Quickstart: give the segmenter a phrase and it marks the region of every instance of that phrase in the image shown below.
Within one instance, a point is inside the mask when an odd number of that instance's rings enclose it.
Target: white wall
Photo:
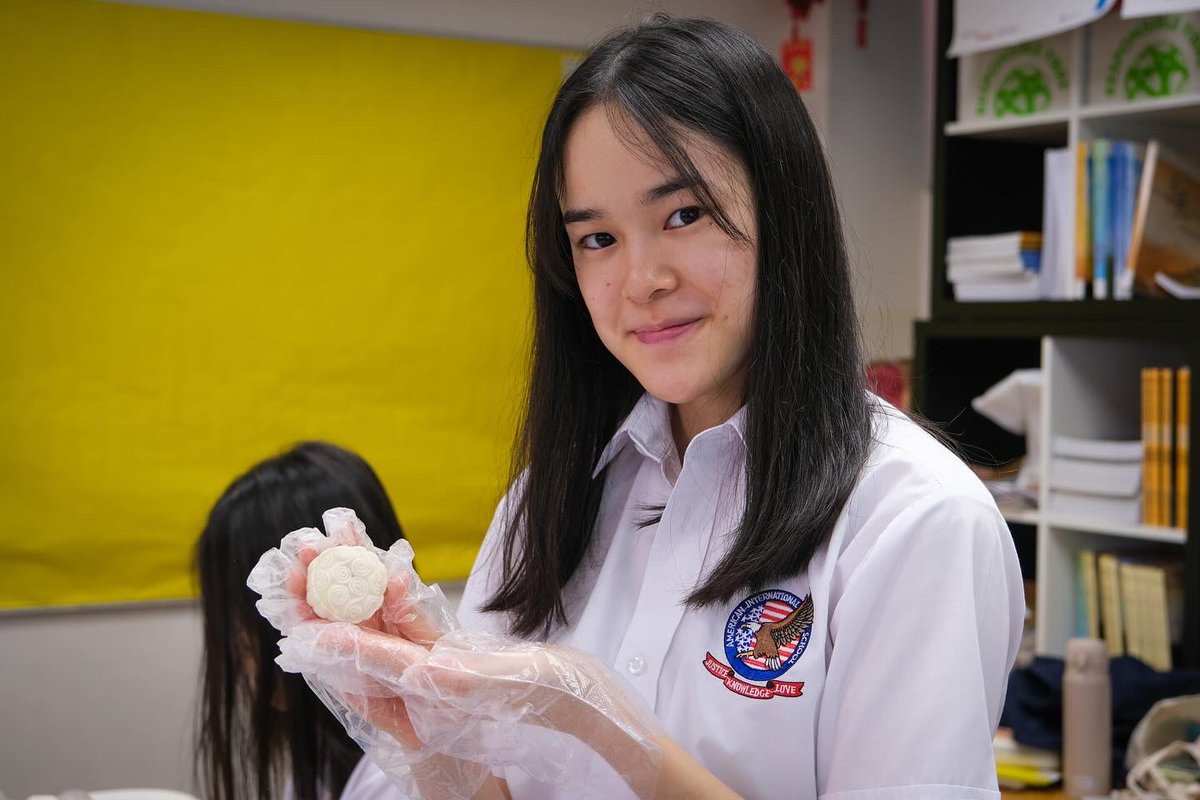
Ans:
[[[138,785],[191,790],[191,727],[200,647],[198,614],[193,604],[172,606],[0,615],[0,790],[15,800],[31,793]],[[855,2],[832,0],[820,9],[806,32],[817,38],[817,93],[809,100],[815,118],[824,128],[848,225],[867,342],[872,356],[908,355],[912,320],[922,307],[928,231],[928,99],[922,57],[921,4],[898,0],[870,3],[870,44],[864,51],[854,45]],[[146,0],[146,4],[169,5],[473,38],[582,47],[613,26],[640,17],[649,6],[610,0],[475,0],[412,2],[373,0]],[[774,54],[787,33],[787,17],[782,0],[679,0],[658,6],[673,13],[714,16],[748,30]]]
[[[930,238],[932,117],[932,48],[926,23],[933,4],[893,0],[869,4],[867,46],[861,49],[856,42],[857,3],[834,2],[830,28],[832,85],[829,97],[828,150],[847,229],[848,248],[855,267],[855,291],[868,353],[873,358],[911,357],[913,320],[927,315],[928,242]]]
[[[106,789],[133,785],[188,789],[191,771],[191,710],[196,699],[201,640],[199,614],[194,603],[66,612],[6,613],[0,620],[0,791],[17,800],[35,792],[57,794],[70,789]]]
[[[0,796],[20,800],[34,793],[59,794],[71,789],[168,788],[196,793],[193,777],[193,726],[202,648],[201,617],[195,602],[68,611],[7,612],[0,616]],[[441,585],[455,609],[461,597],[462,583]]]

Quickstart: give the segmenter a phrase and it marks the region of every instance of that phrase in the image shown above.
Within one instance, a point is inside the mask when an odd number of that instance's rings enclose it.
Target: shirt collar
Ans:
[[[661,464],[674,453],[674,445],[671,430],[668,404],[645,392],[619,427],[602,452],[593,473],[594,479],[628,443],[632,443],[644,456]],[[745,445],[745,417],[746,409],[743,405],[731,418],[711,430],[726,428],[732,430]]]

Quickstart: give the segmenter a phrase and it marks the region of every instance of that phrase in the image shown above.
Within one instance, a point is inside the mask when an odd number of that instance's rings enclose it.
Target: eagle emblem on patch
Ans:
[[[743,600],[734,608],[726,623],[723,640],[726,659],[725,663],[708,652],[703,665],[709,673],[723,681],[726,688],[742,696],[758,699],[769,699],[775,696],[797,697],[802,695],[803,683],[777,680],[797,662],[805,650],[810,639],[814,618],[814,608],[811,593],[801,599],[791,592],[777,589],[760,592]]]

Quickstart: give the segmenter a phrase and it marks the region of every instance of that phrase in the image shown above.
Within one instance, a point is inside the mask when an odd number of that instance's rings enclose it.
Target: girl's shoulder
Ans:
[[[873,413],[873,437],[868,459],[844,507],[842,516],[830,542],[830,550],[838,558],[870,550],[881,540],[912,542],[915,536],[926,542],[961,531],[965,535],[998,540],[1007,534],[1006,525],[988,490],[962,459],[924,426],[889,404],[878,400]]]
[[[990,493],[960,455],[952,450],[952,443],[943,440],[930,423],[919,423],[902,411],[879,399],[873,407],[872,441],[868,457],[852,496],[873,499],[901,494],[911,502],[933,494],[956,496],[992,504]]]

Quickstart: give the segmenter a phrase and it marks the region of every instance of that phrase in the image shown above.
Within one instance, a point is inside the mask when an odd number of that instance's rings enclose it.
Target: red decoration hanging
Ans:
[[[866,49],[868,42],[868,14],[869,0],[858,0],[857,7],[857,45],[859,49]]]
[[[811,91],[813,83],[813,39],[801,35],[801,22],[806,20],[813,5],[824,0],[785,0],[791,13],[790,38],[782,44],[780,55],[781,65],[798,92]]]

